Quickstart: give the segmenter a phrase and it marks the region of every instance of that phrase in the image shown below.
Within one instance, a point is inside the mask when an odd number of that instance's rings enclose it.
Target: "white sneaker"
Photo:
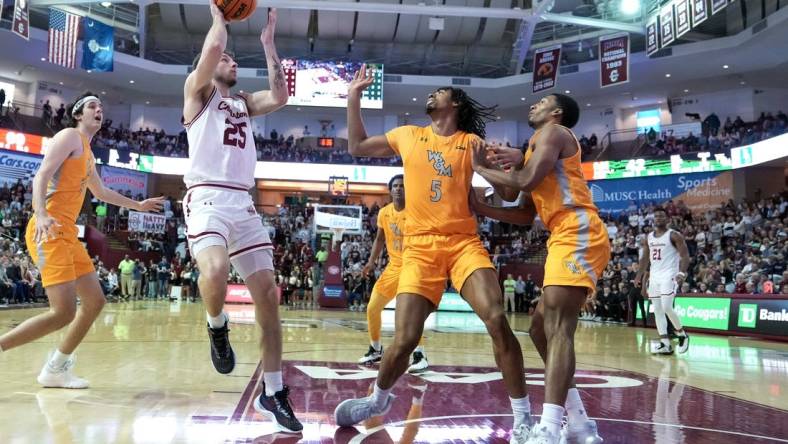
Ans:
[[[426,356],[421,352],[417,351],[413,353],[413,360],[407,371],[409,373],[421,373],[427,369],[429,365]]]
[[[525,441],[521,441],[525,444],[560,444],[560,436],[557,436],[549,431],[547,427],[543,425],[535,425],[530,431]]]
[[[59,369],[53,367],[47,362],[42,369],[37,379],[38,383],[45,387],[56,388],[79,389],[85,389],[89,387],[89,383],[87,380],[74,376],[72,370],[75,362],[72,357]]]
[[[510,441],[508,442],[511,444],[524,444],[530,433],[532,426],[526,423],[522,423],[517,427],[513,429]]]
[[[381,410],[375,409],[371,401],[371,396],[358,399],[349,399],[342,402],[337,406],[334,413],[336,424],[341,427],[350,427],[370,418],[387,414],[393,404],[394,395],[389,394],[385,404]]]
[[[596,422],[592,420],[588,420],[579,424],[565,424],[561,431],[561,444],[599,444],[603,443],[603,439],[598,434]]]

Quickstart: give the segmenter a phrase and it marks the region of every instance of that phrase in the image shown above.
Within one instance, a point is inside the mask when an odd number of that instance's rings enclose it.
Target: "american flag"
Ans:
[[[67,68],[75,68],[76,62],[77,39],[79,28],[79,16],[50,8],[49,31],[48,60],[51,63],[57,64]]]

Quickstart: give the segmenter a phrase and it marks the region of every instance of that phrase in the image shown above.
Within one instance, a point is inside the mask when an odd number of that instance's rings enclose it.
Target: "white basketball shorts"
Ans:
[[[243,278],[260,269],[273,270],[273,247],[269,234],[256,210],[251,197],[245,189],[223,184],[198,184],[189,188],[183,201],[183,206],[187,229],[187,238],[192,257],[197,257],[200,251],[211,246],[226,246],[231,263]]]
[[[677,289],[676,281],[672,277],[668,277],[660,276],[662,277],[651,278],[649,279],[648,290],[648,298],[657,298],[663,296],[675,296]]]

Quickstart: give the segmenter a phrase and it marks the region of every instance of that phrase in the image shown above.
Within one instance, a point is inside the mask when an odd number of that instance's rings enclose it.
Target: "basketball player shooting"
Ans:
[[[303,427],[293,413],[288,397],[289,388],[283,385],[281,366],[282,343],[277,294],[275,290],[272,244],[248,192],[255,183],[256,146],[252,135],[251,117],[267,114],[285,106],[288,96],[284,73],[273,42],[277,15],[275,8],[269,12],[268,23],[261,36],[269,73],[270,90],[232,95],[230,90],[237,82],[237,64],[225,50],[227,39],[226,22],[221,11],[211,2],[212,25],[185,84],[183,116],[189,145],[189,165],[184,177],[188,192],[183,200],[189,246],[192,256],[196,258],[200,273],[198,284],[206,307],[212,362],[218,373],[228,374],[235,368],[235,356],[229,341],[228,317],[223,309],[230,263],[244,280],[254,301],[256,319],[262,330],[261,350],[263,369],[262,393],[255,399],[254,406],[257,411],[274,419],[284,431],[299,432]]]
[[[67,107],[66,114],[70,121],[70,127],[59,131],[54,137],[33,180],[33,215],[27,225],[25,240],[32,259],[39,268],[50,306],[49,311],[30,318],[0,337],[0,353],[32,341],[68,326],[64,336],[42,369],[37,379],[44,387],[83,389],[90,387],[88,381],[73,374],[74,359],[73,352],[82,341],[105,305],[106,300],[93,264],[85,248],[78,239],[77,220],[88,188],[97,199],[111,204],[145,212],[161,210],[164,201],[162,197],[137,202],[105,187],[95,168],[95,162],[90,145],[91,140],[100,129],[103,121],[103,104],[94,93],[85,92]]]
[[[668,333],[668,318],[675,329],[678,339],[678,352],[685,353],[689,347],[689,339],[673,306],[676,290],[680,288],[685,279],[690,260],[687,246],[684,237],[678,232],[668,228],[668,218],[664,208],[658,208],[653,211],[655,228],[642,242],[643,252],[641,256],[638,273],[635,278],[635,286],[645,286],[645,274],[648,269],[647,295],[654,309],[655,321],[660,339],[660,344],[654,353],[662,355],[672,355],[674,351]]]
[[[374,285],[367,310],[368,332],[370,340],[370,346],[367,353],[357,362],[361,364],[370,364],[381,361],[383,354],[383,348],[380,341],[381,335],[381,315],[386,305],[396,297],[402,262],[403,232],[405,220],[405,200],[403,175],[399,174],[391,178],[389,182],[389,189],[392,202],[385,206],[379,211],[377,221],[378,229],[377,234],[372,246],[370,257],[363,270],[364,275],[371,274],[385,246],[389,256],[389,263]],[[417,373],[425,371],[429,365],[420,342],[413,354],[413,361],[408,369],[408,373]]]
[[[574,100],[565,95],[554,94],[543,98],[529,109],[528,122],[535,130],[520,167],[506,173],[490,165],[498,156],[507,157],[513,150],[499,147],[489,149],[481,145],[474,147],[473,169],[491,183],[510,190],[530,192],[538,214],[550,232],[543,285],[543,293],[532,320],[530,335],[545,364],[545,402],[540,423],[532,427],[518,443],[558,443],[560,439],[570,443],[600,443],[595,422],[589,420],[573,381],[575,370],[574,336],[579,312],[589,294],[595,291],[597,280],[610,259],[610,245],[605,227],[598,214],[582,172],[579,143],[570,129],[579,120],[579,108]],[[503,217],[503,222],[520,223],[529,216],[526,211],[517,219],[505,218],[517,210],[490,212],[489,217]],[[561,430],[565,404],[568,415],[567,427]]]
[[[343,401],[335,410],[336,423],[341,426],[350,426],[374,416],[385,414],[392,406],[392,387],[409,366],[409,356],[421,338],[426,318],[439,306],[448,277],[484,323],[492,339],[495,360],[502,373],[514,413],[515,435],[530,423],[530,411],[525,382],[522,352],[505,316],[497,273],[477,233],[476,219],[469,209],[468,194],[471,188],[473,143],[481,144],[487,121],[493,118],[493,109],[483,107],[460,89],[447,87],[436,90],[427,97],[426,112],[433,122],[426,127],[404,126],[393,129],[385,135],[367,136],[361,116],[360,101],[362,93],[374,80],[363,65],[348,88],[348,117],[349,151],[353,156],[374,157],[392,157],[400,154],[403,160],[407,213],[404,234],[403,264],[398,285],[394,342],[383,356],[373,393],[368,397]]]

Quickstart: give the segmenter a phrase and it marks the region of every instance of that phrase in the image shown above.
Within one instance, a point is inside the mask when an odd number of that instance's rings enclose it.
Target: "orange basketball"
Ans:
[[[224,16],[227,21],[242,21],[250,17],[255,10],[257,5],[257,0],[214,0],[218,8],[223,12]]]

